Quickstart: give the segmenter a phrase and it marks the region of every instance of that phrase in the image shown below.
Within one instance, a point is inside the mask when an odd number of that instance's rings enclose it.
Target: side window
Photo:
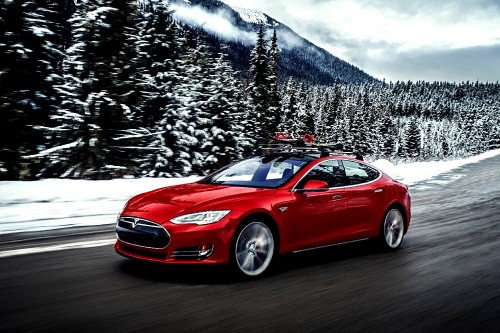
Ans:
[[[374,180],[379,177],[379,172],[375,169],[363,164],[351,161],[343,160],[342,163],[344,167],[347,181],[347,185],[354,185],[369,182]]]
[[[312,180],[319,180],[328,183],[329,187],[336,187],[345,185],[345,176],[344,172],[342,168],[337,160],[328,160],[316,166],[297,184],[297,188],[303,188],[307,181]]]

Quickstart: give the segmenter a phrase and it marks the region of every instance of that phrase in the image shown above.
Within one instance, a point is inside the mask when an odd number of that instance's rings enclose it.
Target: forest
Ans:
[[[255,45],[249,56],[250,66],[247,72],[236,71],[227,56],[227,46],[222,45],[218,53],[211,52],[203,35],[175,21],[168,3],[158,0],[141,1],[115,0],[56,0],[2,1],[0,9],[0,180],[30,180],[55,177],[66,178],[107,179],[126,176],[143,177],[174,177],[205,174],[233,161],[251,155],[256,138],[273,136],[277,131],[293,136],[313,135],[316,142],[342,143],[344,147],[361,151],[368,159],[413,160],[449,159],[472,155],[500,147],[500,84],[484,82],[374,82],[347,83],[339,81],[325,87],[291,77],[283,79],[279,76],[280,52],[276,30],[267,41],[264,25],[257,28]]]

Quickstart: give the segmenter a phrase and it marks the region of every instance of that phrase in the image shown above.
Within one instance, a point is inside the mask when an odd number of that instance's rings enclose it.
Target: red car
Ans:
[[[130,258],[165,263],[188,264],[233,264],[239,273],[248,276],[256,276],[265,272],[277,255],[359,240],[375,238],[387,249],[398,249],[410,224],[410,194],[407,186],[391,178],[368,163],[343,155],[323,153],[318,154],[297,150],[293,152],[274,152],[249,158],[232,164],[195,183],[166,187],[138,195],[130,199],[118,217],[116,229],[118,239],[115,245],[116,252]]]

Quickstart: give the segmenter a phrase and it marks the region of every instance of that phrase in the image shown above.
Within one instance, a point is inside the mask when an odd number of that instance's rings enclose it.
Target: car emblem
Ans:
[[[133,219],[132,228],[135,228],[137,225],[139,221],[139,219],[135,218]]]

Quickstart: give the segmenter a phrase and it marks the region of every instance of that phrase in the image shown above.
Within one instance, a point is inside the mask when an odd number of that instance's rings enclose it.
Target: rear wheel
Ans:
[[[274,255],[275,245],[273,233],[265,223],[255,221],[247,224],[237,234],[237,238],[234,244],[234,259],[236,266],[240,272],[247,276],[253,277],[262,274],[270,265]]]
[[[388,249],[393,250],[397,249],[401,244],[404,236],[404,219],[402,214],[400,210],[396,208],[392,208],[387,211],[383,221],[381,233],[380,240],[384,248]]]

